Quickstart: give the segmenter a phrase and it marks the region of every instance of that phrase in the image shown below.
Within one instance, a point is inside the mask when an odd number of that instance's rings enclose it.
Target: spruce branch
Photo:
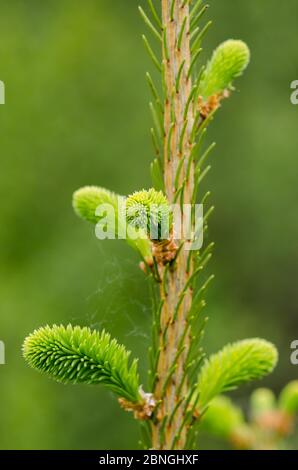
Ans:
[[[163,301],[160,317],[160,330],[157,348],[158,354],[154,376],[154,393],[160,404],[157,413],[157,422],[152,425],[152,440],[154,448],[162,449],[183,448],[186,444],[191,417],[188,410],[185,415],[185,404],[191,393],[190,376],[200,363],[200,357],[193,358],[190,353],[193,344],[197,344],[192,329],[195,323],[189,313],[192,303],[193,287],[192,283],[194,268],[192,258],[187,252],[188,240],[187,234],[189,227],[185,225],[184,206],[193,202],[196,192],[195,165],[193,148],[196,144],[201,116],[196,109],[199,78],[191,76],[195,73],[195,64],[199,57],[201,41],[209,26],[200,29],[197,25],[203,15],[200,9],[201,0],[192,7],[189,0],[161,0],[163,33],[162,56],[162,69],[163,101],[163,127],[160,135],[163,141],[163,156],[164,190],[169,203],[180,204],[182,225],[181,227],[182,239],[179,244],[181,249],[173,250],[171,269],[161,263],[159,268],[160,288],[160,296]],[[186,398],[180,402],[181,395]],[[195,22],[192,29],[191,21]]]
[[[86,327],[82,328],[69,325],[67,327],[54,325],[40,328],[36,330],[25,339],[23,347],[23,354],[26,361],[31,367],[49,376],[56,381],[64,383],[102,384],[111,390],[117,395],[133,403],[137,403],[141,401],[139,378],[137,370],[137,360],[130,361],[130,353],[106,332],[93,331]]]
[[[260,378],[272,372],[277,362],[278,356],[276,348],[270,343],[261,339],[247,339],[226,346],[220,351],[209,358],[203,366],[198,378],[198,393],[200,394],[199,405],[199,409],[204,409],[207,404],[217,395],[234,389],[241,385]]]
[[[202,42],[212,23],[200,24],[208,6],[201,0],[161,0],[161,15],[153,0],[147,0],[149,13],[139,6],[139,11],[146,26],[158,42],[160,50],[156,52],[146,36],[142,36],[145,47],[160,76],[161,92],[149,72],[146,77],[152,97],[149,106],[153,121],[151,133],[155,156],[150,168],[153,188],[136,192],[126,198],[103,188],[92,186],[83,187],[73,194],[73,207],[78,216],[102,229],[109,221],[97,207],[107,204],[113,208],[115,237],[124,231],[128,244],[137,250],[143,259],[140,266],[150,279],[153,309],[152,328],[152,344],[150,348],[150,392],[145,393],[139,383],[136,360],[130,361],[130,353],[107,333],[92,331],[88,328],[55,326],[40,328],[26,338],[23,348],[24,357],[30,366],[60,382],[69,383],[103,384],[118,395],[121,408],[134,413],[136,419],[147,421],[142,424],[145,446],[156,449],[178,449],[191,448],[196,442],[197,428],[209,404],[209,422],[221,416],[220,426],[216,423],[218,435],[230,434],[232,425],[239,424],[238,441],[251,444],[241,412],[227,399],[218,395],[248,381],[260,378],[273,370],[277,360],[277,351],[272,344],[260,339],[244,340],[227,346],[207,360],[200,344],[208,318],[201,314],[206,305],[205,296],[207,288],[215,276],[203,273],[212,255],[214,245],[211,241],[198,250],[191,250],[194,237],[207,232],[209,219],[215,208],[211,205],[204,212],[203,223],[196,228],[194,205],[198,200],[205,205],[210,193],[201,194],[201,184],[212,168],[206,162],[215,144],[203,147],[206,131],[223,99],[229,96],[234,80],[242,74],[248,64],[250,55],[248,47],[242,41],[228,40],[216,49],[207,65],[199,64]],[[283,390],[279,400],[281,411],[285,414],[297,408],[297,383]],[[175,240],[172,203],[180,206],[181,228],[180,240]],[[191,207],[191,237],[185,207]],[[258,392],[259,407],[264,406],[266,394]]]

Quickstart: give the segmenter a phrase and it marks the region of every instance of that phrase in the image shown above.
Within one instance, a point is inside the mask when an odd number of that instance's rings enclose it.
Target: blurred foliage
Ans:
[[[144,74],[150,66],[140,38],[143,27],[137,12],[138,1],[109,0],[54,0],[46,2],[18,0],[2,0],[0,20],[0,79],[6,83],[6,105],[0,106],[1,190],[0,206],[2,221],[0,235],[0,339],[5,342],[7,365],[0,368],[0,447],[21,449],[40,448],[134,448],[138,433],[137,424],[128,418],[109,394],[95,387],[64,387],[36,374],[25,365],[20,350],[23,339],[32,329],[47,323],[68,322],[106,328],[137,355],[144,357],[140,368],[145,369],[150,307],[148,288],[137,265],[137,257],[124,243],[113,241],[101,243],[95,239],[93,228],[81,223],[72,212],[71,197],[74,190],[86,184],[102,185],[124,195],[150,185],[149,164],[153,155],[150,144],[148,97]],[[245,39],[252,51],[252,61],[240,88],[223,108],[209,132],[209,138],[217,141],[212,173],[207,183],[212,190],[216,213],[211,223],[210,238],[216,241],[216,253],[212,268],[217,278],[210,292],[208,310],[210,318],[205,343],[208,351],[215,351],[227,342],[247,336],[262,336],[278,345],[280,356],[279,367],[264,383],[279,391],[286,382],[297,377],[297,369],[290,364],[290,343],[297,335],[298,219],[296,215],[298,194],[296,149],[298,145],[297,108],[290,103],[290,83],[298,77],[296,35],[297,1],[289,0],[284,7],[276,0],[226,0],[221,2],[209,0],[214,26],[206,42],[205,59],[217,44],[228,37]],[[292,446],[298,448],[297,438]],[[246,397],[237,395],[240,402]]]
[[[292,445],[291,439],[295,433],[295,428],[297,424],[298,400],[298,381],[296,380],[287,384],[282,390],[278,400],[270,389],[266,388],[259,388],[253,391],[250,398],[250,404],[246,418],[240,407],[234,405],[232,401],[225,396],[218,396],[211,401],[210,405],[202,419],[200,431],[220,439],[232,448],[240,450],[281,450],[290,449]]]

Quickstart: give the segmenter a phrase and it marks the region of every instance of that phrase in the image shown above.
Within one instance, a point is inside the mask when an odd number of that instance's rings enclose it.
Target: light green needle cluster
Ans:
[[[73,206],[74,210],[78,216],[87,221],[94,224],[98,223],[100,217],[96,214],[96,210],[98,206],[105,204],[111,205],[114,208],[115,214],[118,220],[118,200],[125,199],[125,198],[114,193],[104,188],[95,186],[86,186],[76,191],[73,195]]]
[[[276,408],[276,399],[274,393],[270,389],[261,387],[255,390],[252,394],[250,399],[251,411],[252,417],[255,418],[264,413],[270,412]]]
[[[242,40],[227,40],[217,47],[213,54],[211,59],[208,63],[200,84],[200,95],[207,98],[231,88],[233,80],[242,75],[242,74],[248,65],[250,58],[250,52],[248,47]]]
[[[261,378],[271,372],[277,363],[278,355],[277,351],[274,345],[262,339],[247,339],[226,346],[220,351],[209,358],[203,366],[199,375],[198,384],[198,390],[200,395],[199,402],[199,408],[203,408],[217,395],[236,388],[240,385],[256,379]]]
[[[46,326],[36,330],[25,339],[23,347],[23,355],[28,364],[35,369],[50,376],[54,380],[65,383],[103,384],[118,395],[132,402],[137,402],[139,398],[139,378],[137,370],[137,360],[129,361],[130,353],[106,332],[91,331],[88,327],[81,328],[68,325],[67,327],[54,325],[53,327]]]
[[[126,234],[126,240],[128,244],[139,252],[145,261],[146,261],[150,264],[152,256],[150,243],[145,234],[140,233],[140,237],[131,238],[126,231],[125,218],[125,202],[126,198],[104,188],[95,186],[86,186],[76,191],[73,196],[73,206],[74,210],[78,216],[87,221],[94,224],[100,223],[101,218],[97,210],[97,208],[103,205],[110,205],[113,210],[114,223],[113,221],[112,224],[115,229],[115,237],[117,237],[119,232]],[[119,211],[123,209],[123,217],[120,216]]]
[[[136,192],[127,198],[126,205],[127,222],[139,228],[145,230],[149,238],[155,240],[159,240],[170,237],[169,236],[172,224],[172,212],[168,200],[162,191],[157,191],[152,188],[150,189]]]
[[[279,407],[286,412],[290,414],[294,414],[298,412],[298,380],[294,380],[285,386],[280,395],[279,400]]]
[[[227,397],[221,395],[216,397],[211,401],[207,411],[204,415],[202,419],[202,429],[207,432],[217,437],[222,438],[228,438],[236,427],[242,426],[245,422],[243,413],[241,409],[233,404],[231,400]]]

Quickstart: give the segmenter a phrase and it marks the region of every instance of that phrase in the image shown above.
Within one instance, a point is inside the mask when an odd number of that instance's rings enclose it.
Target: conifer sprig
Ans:
[[[82,328],[69,325],[67,327],[54,325],[53,327],[46,326],[36,330],[26,338],[23,347],[23,354],[26,361],[33,368],[59,382],[66,383],[103,384],[119,396],[136,403],[140,399],[139,388],[139,378],[137,370],[137,360],[129,361],[130,353],[106,332],[93,331],[86,327]]]
[[[196,426],[201,423],[198,418],[211,402],[213,406],[213,418],[221,413],[226,430],[230,424],[241,423],[242,417],[227,399],[215,397],[253,379],[260,378],[273,370],[277,360],[277,352],[272,344],[260,339],[244,340],[225,347],[207,360],[200,344],[207,319],[201,313],[205,306],[205,292],[214,276],[200,276],[211,258],[214,244],[210,243],[198,250],[183,249],[192,242],[184,231],[182,240],[174,240],[172,204],[180,204],[182,216],[185,204],[206,203],[211,192],[200,195],[200,188],[212,166],[206,163],[215,143],[203,148],[206,132],[222,99],[228,97],[234,80],[242,74],[248,64],[250,55],[248,47],[242,41],[228,40],[216,49],[207,65],[199,64],[202,42],[213,22],[200,23],[208,8],[202,0],[162,0],[160,11],[155,0],[147,0],[148,12],[139,6],[140,15],[153,39],[142,36],[145,47],[160,77],[159,85],[148,72],[146,76],[152,97],[149,106],[153,121],[151,133],[155,156],[151,165],[152,189],[135,192],[127,198],[100,187],[88,186],[74,192],[73,207],[77,215],[100,228],[108,221],[98,207],[107,203],[114,209],[116,237],[125,231],[128,244],[137,250],[147,265],[142,262],[141,267],[151,278],[153,307],[151,355],[150,359],[151,393],[145,393],[139,385],[136,360],[130,361],[130,353],[107,333],[92,331],[88,328],[55,326],[39,328],[25,340],[23,349],[24,357],[30,366],[60,382],[70,383],[102,384],[120,396],[119,403],[124,409],[133,411],[136,419],[150,420],[148,446],[158,449],[173,449],[188,448],[196,442]],[[194,219],[196,214],[191,213],[191,226],[193,240],[206,231],[214,206],[208,206],[204,211],[202,223],[197,229]],[[288,409],[297,408],[297,385],[289,387],[280,398],[281,406]],[[131,228],[137,228],[132,236]]]
[[[270,343],[261,339],[247,339],[226,346],[220,351],[212,356],[206,361],[201,370],[198,379],[199,407],[204,408],[215,396],[228,391],[233,390],[239,386],[253,380],[259,379],[272,372],[277,362],[278,356],[276,348]]]

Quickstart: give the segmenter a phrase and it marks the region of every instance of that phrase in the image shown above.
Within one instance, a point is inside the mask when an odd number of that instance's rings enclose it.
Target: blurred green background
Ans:
[[[0,107],[0,209],[1,213],[0,256],[0,338],[6,345],[6,365],[0,367],[0,448],[5,449],[81,449],[136,448],[138,425],[119,408],[115,399],[101,388],[59,385],[27,368],[21,356],[21,344],[26,335],[39,325],[70,322],[107,329],[126,344],[141,361],[142,372],[146,367],[146,350],[149,339],[150,303],[147,284],[137,265],[138,257],[121,241],[98,242],[92,228],[79,220],[72,213],[71,196],[74,190],[85,184],[99,184],[124,194],[150,185],[149,166],[153,154],[149,136],[150,119],[145,71],[151,68],[140,38],[144,28],[137,11],[138,0],[54,0],[41,2],[36,0],[2,0],[0,8],[0,79],[6,83],[6,104]],[[298,337],[298,261],[297,108],[290,103],[290,83],[298,77],[297,36],[298,1],[288,0],[285,6],[277,0],[210,0],[209,16],[215,21],[205,45],[205,58],[219,42],[229,37],[246,39],[252,50],[252,62],[244,78],[237,82],[238,89],[224,106],[209,131],[209,140],[216,140],[218,145],[213,155],[213,169],[208,181],[216,211],[211,223],[210,236],[216,243],[216,254],[212,267],[216,280],[209,292],[208,312],[210,319],[204,343],[208,351],[215,351],[228,341],[246,337],[262,336],[276,343],[280,352],[280,363],[274,374],[262,382],[278,391],[288,381],[297,377],[298,369],[290,364],[290,342]],[[247,386],[235,395],[244,406],[250,390]]]

